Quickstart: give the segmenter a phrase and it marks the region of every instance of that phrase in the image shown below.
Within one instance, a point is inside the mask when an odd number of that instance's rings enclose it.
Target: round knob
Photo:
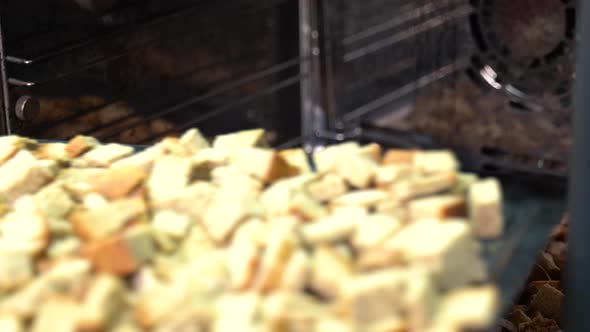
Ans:
[[[17,118],[23,121],[32,121],[39,114],[40,110],[40,105],[39,101],[35,98],[30,96],[22,96],[18,98],[15,107],[15,111]]]

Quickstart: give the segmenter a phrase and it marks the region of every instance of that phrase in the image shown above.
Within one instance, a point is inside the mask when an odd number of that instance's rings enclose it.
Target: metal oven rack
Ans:
[[[247,127],[266,127],[271,133],[271,141],[277,145],[291,145],[299,143],[299,85],[302,78],[299,69],[303,58],[299,57],[297,0],[241,0],[229,2],[176,0],[170,1],[152,0],[148,1],[118,0],[117,6],[107,11],[89,12],[76,7],[74,1],[24,1],[3,3],[2,10],[4,117],[2,123],[4,131],[51,139],[67,139],[77,134],[92,135],[106,141],[118,141],[133,144],[147,144],[165,135],[176,134],[191,126],[203,127],[209,135]],[[279,117],[272,109],[280,109],[284,112]],[[28,17],[29,21],[23,26],[21,17]]]

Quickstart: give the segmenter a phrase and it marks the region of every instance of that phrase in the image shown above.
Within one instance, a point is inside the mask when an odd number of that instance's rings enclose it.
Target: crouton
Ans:
[[[232,282],[233,288],[240,291],[246,290],[252,286],[260,261],[259,260],[260,254],[258,245],[256,243],[245,237],[235,237],[228,249],[227,254],[227,260]]]
[[[49,218],[63,218],[72,210],[74,203],[69,195],[60,183],[46,186],[34,195],[35,208]]]
[[[268,215],[273,216],[295,215],[305,220],[314,220],[322,218],[327,215],[327,210],[319,202],[315,200],[304,190],[291,185],[288,179],[275,183],[262,193],[261,200],[265,207]]]
[[[365,156],[369,158],[378,164],[381,164],[382,160],[382,149],[380,145],[376,143],[372,143],[365,145],[360,148],[360,154]]]
[[[147,186],[150,198],[156,206],[164,203],[175,198],[183,190],[189,185],[191,175],[193,167],[193,162],[189,159],[173,156],[164,156],[156,160],[151,173],[147,181]]]
[[[78,238],[74,237],[65,237],[65,238],[52,241],[52,242],[47,249],[47,256],[52,259],[58,258],[71,255],[78,252],[81,246],[81,242]]]
[[[314,249],[312,259],[311,288],[323,297],[330,300],[338,297],[342,294],[343,288],[342,283],[352,276],[354,271],[351,259],[332,247],[325,245],[320,245]]]
[[[295,252],[291,257],[285,268],[279,289],[283,290],[297,292],[303,291],[310,277],[312,268],[311,263],[311,259],[305,251],[300,249]]]
[[[109,143],[111,144],[102,145],[95,148],[83,154],[78,161],[81,161],[80,165],[86,167],[107,167],[116,161],[129,156],[133,154],[134,151],[132,147],[114,143]]]
[[[321,202],[325,202],[336,198],[346,193],[348,188],[346,184],[343,179],[339,176],[334,174],[326,174],[322,178],[307,185],[307,189],[311,197],[316,200]]]
[[[211,174],[212,182],[220,187],[231,187],[235,190],[241,190],[249,192],[260,192],[264,186],[263,182],[254,178],[239,168],[233,165],[226,166],[221,166],[212,170]]]
[[[480,286],[455,290],[444,296],[440,305],[440,308],[435,319],[436,325],[451,326],[458,330],[472,329],[477,330],[491,328],[497,317],[500,298],[497,288],[493,286]]]
[[[283,222],[276,221],[267,234],[267,243],[254,285],[255,289],[262,292],[268,292],[279,288],[288,261],[295,250],[296,246],[296,240],[293,233],[293,223],[286,220]]]
[[[453,217],[466,217],[466,207],[465,200],[463,197],[456,195],[440,195],[436,196],[415,199],[409,202],[409,209],[410,219],[414,220],[427,219],[440,219],[440,220]]]
[[[69,157],[74,158],[79,156],[96,147],[100,145],[100,144],[95,138],[91,137],[78,135],[71,139],[66,146],[65,150]]]
[[[502,205],[502,195],[499,182],[494,179],[486,179],[473,184],[469,189],[468,197],[469,207],[469,215],[473,228],[474,234],[479,237],[485,239],[492,239],[497,238],[502,235],[504,228]]]
[[[92,190],[110,200],[122,198],[128,195],[141,184],[146,177],[146,173],[140,169],[129,166],[118,166],[120,167],[113,168],[91,180]]]
[[[472,173],[459,173],[458,176],[456,184],[455,184],[451,190],[452,194],[464,195],[467,193],[472,184],[476,183],[479,179],[477,175]]]
[[[0,248],[0,293],[3,293],[17,289],[27,284],[33,277],[33,265],[31,256],[21,250],[6,248]]]
[[[80,307],[74,300],[66,297],[53,297],[40,304],[39,312],[33,322],[31,329],[32,332],[58,331],[63,332],[76,332],[78,328],[78,324],[80,315]]]
[[[138,225],[130,228],[124,232],[86,245],[83,249],[84,255],[90,259],[98,270],[106,273],[110,273],[118,275],[127,275],[138,270],[140,265],[150,260],[154,253],[154,246],[151,233],[149,226],[143,225]]]
[[[385,165],[395,165],[406,164],[410,165],[413,164],[415,155],[416,155],[417,151],[411,150],[390,149],[385,152],[382,163]]]
[[[376,190],[368,189],[370,190],[362,190],[358,191],[350,192],[337,198],[330,202],[334,206],[359,206],[367,208],[371,208],[376,206],[379,203],[389,198],[387,192]]]
[[[4,244],[12,243],[16,244],[18,249],[27,247],[31,250],[28,254],[36,255],[42,252],[48,246],[50,239],[50,233],[48,224],[46,219],[37,212],[29,210],[29,211],[20,210],[6,214],[0,223],[0,239]]]
[[[19,151],[18,147],[12,144],[8,143],[6,144],[0,144],[0,165],[4,164],[5,162],[11,158]]]
[[[413,163],[414,167],[419,170],[427,174],[430,174],[440,172],[446,173],[451,172],[457,172],[459,167],[459,163],[452,152],[443,150],[441,151],[420,151],[414,154]]]
[[[112,163],[111,167],[116,168],[125,166],[140,169],[146,173],[150,173],[154,164],[156,159],[164,155],[164,149],[160,146],[156,145],[145,149],[144,150],[127,157],[118,160]]]
[[[234,133],[220,135],[216,136],[211,146],[215,149],[236,149],[256,147],[265,147],[269,145],[266,141],[266,132],[262,129],[254,129],[250,130],[239,131]]]
[[[23,322],[15,315],[0,315],[0,331],[7,332],[23,332],[25,331]]]
[[[264,182],[272,182],[281,178],[293,176],[298,174],[298,170],[292,167],[274,150],[257,148],[244,148],[233,153],[231,159],[232,163],[248,174]]]
[[[287,164],[293,168],[297,169],[299,174],[303,174],[311,172],[311,170],[307,155],[303,149],[297,148],[299,149],[289,149],[280,151],[279,155]]]
[[[217,317],[211,331],[218,332],[253,331],[253,327],[258,316],[262,300],[259,294],[253,293],[246,293],[242,294],[232,294],[225,295],[216,302],[216,317]]]
[[[100,331],[107,330],[111,327],[118,316],[121,315],[126,305],[125,300],[126,290],[124,284],[116,277],[104,274],[95,277],[87,293],[81,308],[79,323],[79,328],[84,331]]]
[[[28,151],[23,150],[18,152],[15,156],[0,166],[0,194],[9,202],[13,202],[23,195],[34,193],[51,180],[51,175],[45,172],[41,163]]]
[[[355,142],[348,142],[326,147],[325,149],[318,151],[314,153],[313,158],[317,171],[322,173],[330,171],[335,166],[337,158],[343,155],[355,154],[359,154],[360,150],[359,144]]]
[[[191,153],[195,153],[202,149],[209,148],[209,144],[207,140],[203,136],[199,130],[194,128],[185,132],[180,138],[179,143],[183,145]]]
[[[402,179],[406,178],[410,176],[415,172],[411,166],[403,164],[399,165],[393,164],[395,165],[387,165],[378,167],[376,171],[375,178],[375,183],[378,188],[384,190],[389,190],[392,184]]]
[[[315,244],[333,242],[349,238],[355,231],[359,222],[354,216],[347,216],[343,215],[337,216],[332,216],[310,223],[308,223],[302,226],[301,231],[303,237],[308,243]]]
[[[407,286],[404,297],[406,304],[406,310],[408,313],[408,325],[412,331],[424,331],[431,323],[438,308],[440,295],[436,284],[430,272],[422,268],[418,267],[410,270],[410,281]]]
[[[404,201],[413,198],[438,193],[452,188],[452,186],[457,182],[457,174],[453,172],[441,172],[423,176],[416,175],[393,184],[391,191],[396,198]]]
[[[182,239],[187,233],[191,225],[191,220],[185,215],[179,214],[173,211],[159,211],[153,216],[152,226],[155,232],[159,232],[171,237],[176,240]]]
[[[334,164],[331,169],[332,170],[346,181],[352,187],[360,189],[367,189],[372,184],[379,165],[368,157],[358,154],[344,154],[337,157]]]
[[[379,246],[389,237],[402,228],[402,224],[400,220],[386,215],[369,215],[361,221],[359,220],[351,242],[358,251],[362,251],[370,248],[374,248]]]
[[[68,161],[70,158],[66,150],[67,144],[63,143],[48,143],[40,146],[33,152],[36,158],[41,159],[47,159],[62,162]]]

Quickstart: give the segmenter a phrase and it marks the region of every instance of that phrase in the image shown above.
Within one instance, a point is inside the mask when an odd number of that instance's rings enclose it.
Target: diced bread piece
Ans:
[[[308,223],[302,226],[301,231],[303,237],[308,243],[315,244],[333,242],[349,238],[355,231],[360,221],[354,216],[349,216],[341,214],[342,215],[334,215],[314,222]]]
[[[267,235],[267,243],[256,278],[254,285],[255,289],[262,292],[267,292],[278,289],[280,286],[287,263],[295,250],[297,245],[293,230],[294,222],[292,219],[287,218],[274,221]]]
[[[426,195],[433,194],[446,190],[451,189],[457,180],[457,174],[453,172],[443,172],[422,176],[413,176],[396,183],[392,186],[391,190],[395,197],[401,200],[405,200]]]
[[[438,308],[440,296],[437,286],[431,275],[427,270],[420,268],[415,268],[410,270],[410,282],[408,283],[405,296],[406,308],[409,326],[412,331],[424,331],[431,323]]]
[[[7,332],[24,332],[25,330],[23,324],[17,315],[0,315],[0,331]]]
[[[348,188],[346,184],[343,179],[339,175],[329,173],[321,178],[307,185],[307,189],[311,197],[320,202],[325,202],[336,198],[346,193]]]
[[[466,283],[474,281],[482,281],[481,262],[479,258],[479,246],[472,236],[469,224],[461,221],[448,221],[444,223],[434,220],[424,220],[410,224],[384,243],[384,247],[398,253],[404,261],[425,266],[434,274],[441,289],[451,289],[458,286],[462,286]]]
[[[126,166],[127,167],[132,167],[140,169],[147,173],[151,172],[154,163],[156,159],[164,154],[164,150],[161,146],[155,145],[156,146],[149,147],[143,150],[128,157],[120,159],[114,162],[110,167],[115,168]]]
[[[375,177],[378,168],[378,164],[368,157],[358,153],[356,154],[344,154],[337,157],[334,162],[331,169],[332,170],[341,177],[351,186],[360,189],[366,189],[371,185]]]
[[[25,285],[33,278],[33,265],[31,257],[27,253],[17,249],[4,248],[0,248],[0,293],[4,293],[8,291],[12,291]]]
[[[477,175],[472,173],[459,173],[458,176],[457,182],[453,188],[452,189],[452,193],[461,195],[465,195],[468,191],[472,184],[476,183],[479,179]]]
[[[255,244],[259,247],[263,247],[265,245],[266,237],[266,233],[272,225],[271,223],[265,223],[262,219],[254,217],[256,218],[250,218],[245,221],[241,225],[236,231],[234,235],[234,240],[245,240]],[[297,221],[294,217],[290,223],[296,223]]]
[[[94,192],[95,192],[110,200],[122,198],[127,196],[143,182],[146,177],[146,173],[142,170],[131,166],[118,166],[120,167],[113,168],[91,180],[91,184]]]
[[[376,163],[381,165],[382,159],[382,149],[380,145],[376,143],[372,143],[365,145],[360,148],[360,153],[365,156],[368,157]]]
[[[295,215],[305,220],[315,220],[325,217],[327,214],[325,207],[315,200],[305,191],[297,186],[292,185],[290,180],[284,180],[275,183],[262,193],[261,200],[266,209],[267,213],[271,216]]]
[[[203,226],[199,224],[195,224],[190,230],[187,236],[181,245],[179,256],[187,260],[191,259],[194,257],[199,257],[204,256],[215,249],[216,246],[214,241],[206,231]]]
[[[26,211],[24,210],[19,210],[7,214],[0,222],[0,240],[3,245],[14,246],[13,248],[19,248],[23,249],[27,248],[28,253],[32,255],[36,255],[40,253],[48,246],[50,239],[50,233],[48,224],[46,219],[38,213],[33,210]]]
[[[239,291],[245,290],[251,287],[253,284],[256,273],[260,263],[260,257],[259,246],[253,240],[243,236],[234,238],[227,251],[227,261],[233,288]]]
[[[417,151],[413,150],[390,149],[385,152],[382,163],[385,165],[392,165],[409,164],[409,165],[413,164],[415,155],[416,155]]]
[[[254,194],[240,191],[235,191],[229,188],[222,188],[216,192],[203,217],[203,222],[212,238],[219,243],[225,242],[230,237],[241,222],[245,221],[249,217],[261,216],[265,213],[263,207],[259,202]]]
[[[299,292],[303,291],[310,277],[312,268],[311,263],[311,259],[305,251],[300,249],[295,252],[291,257],[285,268],[281,282],[280,289],[288,291]]]
[[[126,308],[125,298],[126,294],[126,290],[124,285],[121,280],[113,276],[105,274],[99,274],[93,281],[86,295],[81,308],[81,312],[79,324],[79,328],[84,331],[101,331],[108,330],[113,324],[116,318],[121,315]]]
[[[353,319],[357,326],[363,326],[378,321],[390,318],[396,318],[404,312],[405,296],[405,292],[407,285],[411,282],[410,275],[405,269],[389,269],[369,273],[350,278],[342,283],[341,289],[343,294],[342,300],[347,312]]]
[[[9,202],[13,202],[23,195],[34,193],[51,180],[51,174],[48,174],[43,168],[43,166],[29,151],[23,150],[18,152],[15,156],[0,166],[0,194]]]
[[[485,179],[473,184],[469,189],[468,197],[469,205],[469,215],[473,228],[474,233],[479,237],[485,239],[493,239],[502,235],[504,228],[504,224],[502,206],[502,195],[499,182],[495,179]]]
[[[440,219],[440,220],[453,217],[465,217],[467,210],[464,197],[457,195],[437,195],[439,196],[434,196],[415,199],[409,202],[409,207],[410,219],[414,220],[429,219]]]
[[[216,319],[212,328],[212,332],[225,332],[248,331],[254,331],[253,327],[258,316],[262,300],[259,294],[253,293],[245,293],[241,294],[231,294],[225,295],[216,302]]]
[[[370,189],[368,190],[362,190],[358,191],[350,192],[337,198],[330,203],[334,206],[359,206],[367,208],[375,207],[379,203],[389,198],[387,193],[380,190],[376,190]]]
[[[88,167],[108,167],[114,162],[121,159],[132,155],[134,151],[132,147],[124,145],[113,143],[109,143],[111,144],[102,145],[95,148],[84,154],[80,157],[83,166]]]
[[[85,196],[92,192],[92,188],[90,182],[92,179],[106,172],[106,169],[96,168],[67,168],[60,171],[55,182],[59,182],[66,191],[71,195],[74,200],[83,200]]]
[[[264,186],[263,182],[252,177],[236,166],[232,165],[221,166],[212,170],[211,174],[212,182],[220,187],[231,187],[235,190],[240,190],[252,192],[260,192]]]
[[[66,297],[53,297],[40,304],[39,312],[34,320],[30,332],[37,332],[58,331],[62,332],[76,332],[78,329],[78,324],[80,316],[80,307],[74,300]]]
[[[312,261],[311,288],[316,292],[325,298],[330,299],[334,299],[342,295],[343,289],[343,283],[353,275],[354,270],[351,258],[332,247],[327,245],[316,246],[313,252]]]
[[[213,168],[225,165],[229,162],[233,149],[211,148],[207,148],[199,151],[192,158],[195,165],[200,165],[201,168],[208,168],[213,169]]]
[[[134,304],[133,313],[135,319],[143,329],[151,329],[159,323],[169,319],[177,309],[178,310],[185,300],[187,295],[182,288],[166,286],[157,286],[144,293],[140,293]]]
[[[387,268],[405,265],[399,252],[387,248],[379,247],[366,249],[359,253],[359,256],[356,262],[358,269],[362,271],[372,271]]]
[[[215,196],[216,191],[216,187],[210,183],[202,181],[198,181],[189,186],[185,189],[175,193],[170,191],[170,195],[176,195],[171,198],[156,204],[152,201],[152,208],[155,204],[156,209],[163,210],[172,210],[187,215],[193,219],[198,221],[202,219],[205,212],[210,203]]]
[[[394,164],[392,165],[386,165],[378,167],[376,171],[375,178],[375,183],[378,188],[384,190],[388,190],[392,184],[415,173],[411,165],[402,164],[398,165]]]
[[[175,137],[165,137],[156,145],[161,148],[166,155],[181,157],[187,157],[192,154],[187,147],[181,143],[179,138]]]
[[[388,238],[403,227],[401,221],[390,216],[376,214],[368,216],[363,220],[359,220],[354,234],[351,241],[353,245],[357,250],[362,251],[370,248],[374,248],[379,246]]]
[[[67,161],[70,157],[67,152],[66,148],[68,144],[62,143],[47,143],[38,147],[34,152],[35,157],[39,159],[46,159],[58,161]]]
[[[214,149],[237,149],[253,147],[265,147],[269,145],[266,141],[266,134],[264,129],[253,129],[249,130],[240,131],[233,133],[221,135],[216,136],[214,140],[212,145]]]
[[[244,148],[236,151],[232,154],[231,160],[233,164],[248,174],[264,182],[272,182],[281,178],[293,176],[298,174],[298,170],[292,167],[275,151],[270,149],[254,148]]]
[[[84,249],[84,253],[93,263],[98,270],[106,273],[110,273],[118,275],[127,275],[136,271],[144,263],[150,260],[154,254],[154,246],[151,233],[151,229],[146,225],[138,225],[128,229],[123,233],[117,234],[108,238],[86,245]]]
[[[52,259],[61,258],[59,257],[69,256],[77,253],[81,246],[81,242],[78,238],[74,237],[66,237],[66,238],[55,240],[51,243],[47,250],[47,254],[48,258]]]
[[[152,225],[155,232],[158,232],[170,237],[175,240],[179,240],[185,237],[191,225],[191,221],[189,217],[185,215],[177,213],[173,211],[169,211],[164,210],[156,213],[153,218]]]
[[[291,149],[283,150],[279,152],[279,156],[285,160],[287,164],[294,168],[298,170],[299,174],[303,174],[311,172],[311,170],[307,155],[303,149],[298,148],[296,149]]]
[[[368,332],[405,332],[410,330],[413,331],[423,331],[423,329],[414,330],[409,328],[409,324],[405,318],[399,317],[391,317],[373,323],[368,326],[366,330]]]
[[[95,138],[87,136],[78,135],[70,140],[67,145],[65,149],[68,156],[72,158],[77,157],[96,147],[100,144]]]
[[[338,158],[343,155],[358,154],[360,153],[360,145],[355,142],[348,142],[326,147],[325,149],[318,151],[314,153],[313,158],[317,171],[322,173],[330,171],[334,166]]]
[[[173,156],[164,156],[157,159],[154,165],[151,173],[147,181],[147,185],[150,198],[156,206],[157,206],[175,198],[183,190],[188,186],[193,168],[193,163],[190,159]]]
[[[269,323],[271,331],[283,330],[281,327],[288,327],[290,331],[296,332],[315,331],[314,326],[316,321],[321,317],[327,315],[327,310],[324,310],[315,299],[305,294],[292,292],[279,291],[268,295],[263,303],[262,310],[262,317]]]
[[[37,210],[45,215],[49,218],[63,218],[70,212],[74,205],[74,203],[69,195],[60,183],[52,184],[45,187],[34,195],[35,206]]]
[[[201,132],[197,128],[192,128],[184,133],[180,138],[179,143],[183,145],[189,151],[194,154],[200,150],[207,148],[210,146],[207,140],[203,136]]]
[[[444,296],[435,320],[436,325],[449,326],[459,330],[472,329],[477,330],[491,328],[497,317],[500,298],[497,288],[493,286],[480,286],[478,287],[465,288],[455,290]]]
[[[413,159],[413,163],[414,167],[423,172],[427,174],[441,172],[445,173],[450,172],[458,172],[459,164],[453,153],[449,151],[442,150],[440,151],[420,151],[415,154]]]
[[[330,317],[326,317],[316,322],[315,329],[316,332],[354,332],[355,330],[353,326],[348,322],[344,320],[337,319]],[[398,332],[396,331],[386,331],[389,332]],[[374,332],[371,329],[370,332]]]
[[[97,207],[92,209],[80,210],[72,212],[70,218],[75,233],[84,240],[93,241],[100,240],[109,237],[119,231],[126,225],[133,221],[140,221],[146,218],[147,207],[144,201],[138,198],[131,198],[114,201],[104,206]]]
[[[9,143],[4,143],[0,144],[0,165],[4,164],[4,163],[15,155],[19,150],[19,148],[13,144]]]

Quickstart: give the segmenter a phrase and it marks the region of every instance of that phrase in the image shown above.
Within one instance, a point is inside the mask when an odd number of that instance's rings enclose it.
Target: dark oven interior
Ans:
[[[6,85],[4,103],[7,113],[5,128],[10,132],[40,138],[64,140],[77,134],[92,135],[102,140],[134,144],[147,144],[165,135],[177,134],[190,127],[199,127],[208,135],[246,128],[263,127],[269,130],[269,138],[274,145],[296,144],[299,136],[299,80],[298,4],[296,0],[237,0],[231,1],[195,0],[44,0],[3,1],[1,16]]]
[[[472,168],[495,172],[520,172],[565,175],[571,142],[571,97],[573,77],[576,7],[575,0],[393,0],[389,1],[373,0],[363,1],[321,0],[324,35],[323,50],[328,88],[324,99],[331,131],[353,136],[359,127],[363,129],[364,136],[408,147],[453,147]]]

